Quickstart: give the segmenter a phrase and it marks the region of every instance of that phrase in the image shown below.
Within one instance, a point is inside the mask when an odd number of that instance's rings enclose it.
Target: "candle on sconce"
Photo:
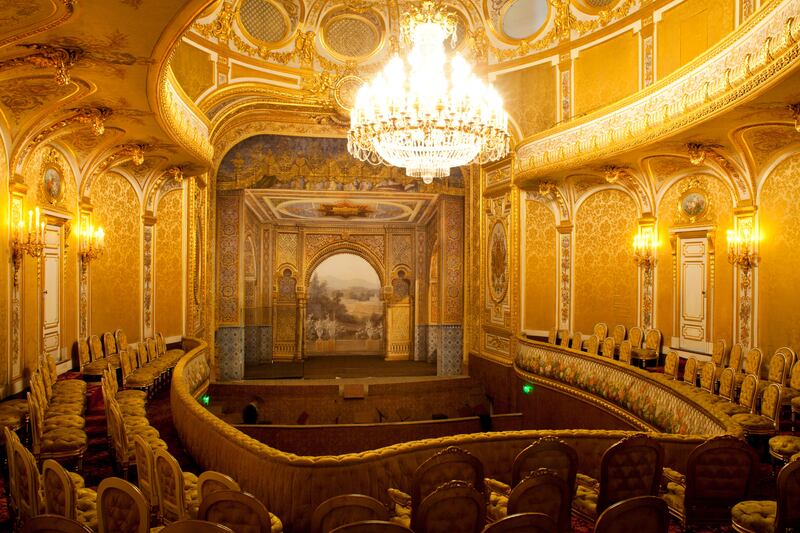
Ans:
[[[35,207],[35,225],[34,227],[36,231],[38,231],[40,226],[40,211],[39,207]]]
[[[28,225],[27,230],[28,228],[28,234],[30,235],[32,231],[33,219],[33,211],[29,209],[28,213],[29,217],[28,218]]]
[[[99,227],[97,231],[97,245],[100,249],[104,247],[104,231],[102,227]]]

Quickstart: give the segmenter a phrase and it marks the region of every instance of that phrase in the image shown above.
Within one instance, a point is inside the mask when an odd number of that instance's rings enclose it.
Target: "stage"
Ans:
[[[281,362],[245,367],[244,380],[267,379],[324,379],[347,378],[435,376],[437,371],[436,363],[431,363],[416,361],[385,361],[382,356],[351,356],[332,355],[308,357],[303,362]]]

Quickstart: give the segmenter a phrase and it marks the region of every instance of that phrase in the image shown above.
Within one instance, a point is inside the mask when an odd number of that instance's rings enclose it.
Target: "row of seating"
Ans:
[[[162,333],[158,332],[154,336],[134,345],[128,345],[127,336],[123,330],[118,329],[114,332],[107,332],[102,334],[102,342],[100,336],[95,335],[78,340],[78,354],[80,370],[84,377],[100,377],[106,368],[116,369],[121,367],[123,354],[130,354],[131,349],[136,352],[135,357],[137,364],[133,367],[146,366],[151,362],[164,357],[168,358],[158,364],[159,372],[154,378],[161,377],[162,372],[173,367],[185,352],[180,349],[167,349],[166,343]]]
[[[570,334],[568,330],[551,330],[548,337],[548,343],[587,352],[594,355],[600,355],[610,358],[618,356],[619,360],[628,363],[636,362],[644,367],[649,361],[658,364],[661,352],[662,338],[661,330],[651,329],[645,331],[639,327],[632,327],[629,332],[625,325],[619,324],[614,327],[610,336],[608,327],[606,323],[600,322],[593,327],[593,333],[585,339],[582,333],[577,331]]]
[[[120,353],[120,358],[123,386],[127,389],[143,390],[149,396],[168,382],[172,372],[180,359],[185,354],[184,350],[176,349],[167,350],[162,334],[157,334],[155,338],[149,338],[145,342],[132,345]]]

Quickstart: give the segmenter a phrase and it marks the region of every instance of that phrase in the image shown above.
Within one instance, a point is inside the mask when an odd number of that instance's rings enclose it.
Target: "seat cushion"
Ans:
[[[573,509],[579,514],[593,519],[596,518],[597,514],[598,492],[583,485],[578,484],[576,494],[573,500]]]
[[[739,424],[749,430],[767,430],[774,429],[774,422],[763,416],[752,413],[741,413],[739,414],[735,414],[731,417],[733,421]]]
[[[777,509],[777,505],[775,501],[745,501],[737,504],[733,507],[731,512],[732,520],[735,526],[739,526],[745,530],[760,533],[772,533]]]
[[[41,452],[65,452],[74,451],[86,447],[87,443],[87,436],[84,430],[67,428],[62,428],[49,431],[42,434],[41,443]]]
[[[677,471],[667,467],[663,467],[662,474],[662,478],[668,482],[679,483],[677,484],[685,485],[685,476]]]
[[[159,438],[160,436],[158,430],[149,425],[147,426],[138,426],[130,427],[126,426],[126,432],[128,433],[129,439],[133,439],[136,435],[141,436],[146,440]]]
[[[782,403],[785,405],[790,404],[792,400],[800,395],[800,390],[787,387],[782,388]]]
[[[108,367],[108,362],[104,359],[99,360],[88,363],[82,367],[81,372],[86,375],[102,375],[103,371]]]
[[[143,404],[135,403],[125,403],[119,405],[120,411],[124,418],[134,417],[143,418],[146,416],[146,409]]]
[[[119,402],[139,400],[145,402],[147,398],[147,392],[139,390],[128,389],[116,392],[115,398]]]
[[[774,437],[770,438],[769,443],[770,452],[787,460],[795,454],[800,453],[800,437],[788,435],[779,435]]]
[[[76,506],[77,510],[76,516],[77,521],[95,531],[97,531],[98,525],[97,501],[97,495],[95,491],[91,489],[82,488],[77,490]]]
[[[26,399],[16,399],[12,400],[8,400],[3,402],[2,403],[3,408],[9,408],[14,409],[23,414],[26,415],[29,413],[29,407],[28,403]]]
[[[63,392],[76,392],[85,393],[87,389],[87,385],[86,382],[80,379],[66,379],[55,382],[52,386],[54,394],[56,394]]]
[[[642,360],[654,360],[658,358],[658,354],[655,349],[641,348],[633,348],[632,351],[632,358]]]
[[[669,508],[681,514],[683,513],[685,496],[685,487],[683,484],[672,482],[668,482],[666,492],[661,496],[666,502]]]
[[[84,418],[76,415],[60,415],[50,417],[45,420],[43,426],[43,431],[46,432],[60,428],[69,428],[84,429],[86,423]]]
[[[22,421],[22,415],[18,411],[11,409],[3,411],[0,411],[0,427],[8,427],[11,429],[17,428],[21,425]]]
[[[270,527],[271,533],[282,533],[283,529],[282,523],[280,519],[275,515],[273,513],[269,512],[270,523]]]

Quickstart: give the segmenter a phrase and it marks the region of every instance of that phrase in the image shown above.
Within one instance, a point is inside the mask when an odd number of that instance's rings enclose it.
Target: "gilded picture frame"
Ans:
[[[679,199],[677,208],[681,217],[691,223],[693,223],[703,218],[708,214],[710,206],[710,200],[706,191],[698,186],[695,185],[687,188],[683,191]]]
[[[41,169],[40,184],[42,195],[46,201],[52,205],[57,205],[64,197],[66,186],[64,175],[64,170],[54,150],[45,156]]]

